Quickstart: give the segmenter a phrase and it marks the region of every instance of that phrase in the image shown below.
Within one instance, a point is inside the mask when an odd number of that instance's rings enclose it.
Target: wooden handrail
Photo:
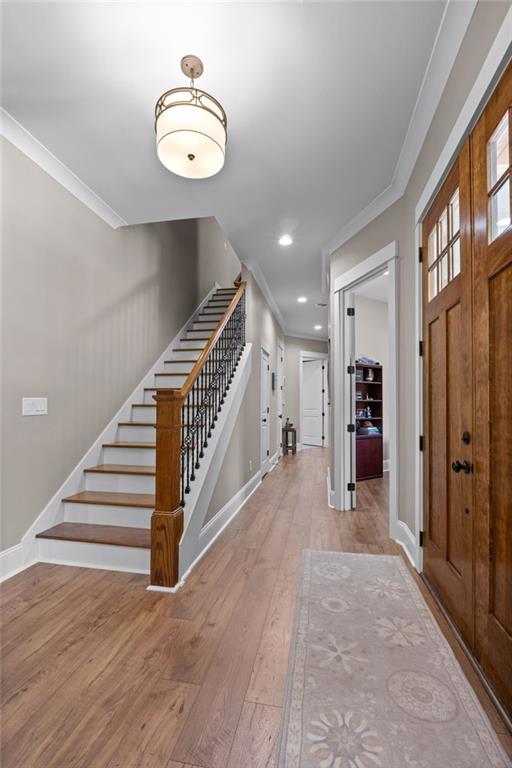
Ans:
[[[169,588],[175,587],[179,579],[179,545],[183,532],[183,498],[182,471],[183,407],[211,353],[243,297],[247,283],[241,282],[216,328],[181,388],[158,388],[154,398],[156,406],[156,447],[155,508],[151,520],[151,585]]]
[[[226,310],[214,334],[212,334],[208,343],[201,353],[189,375],[179,391],[179,395],[183,400],[187,396],[199,375],[204,364],[207,359],[210,352],[220,337],[226,325],[237,306],[246,288],[246,282],[241,282],[238,287],[237,291]]]

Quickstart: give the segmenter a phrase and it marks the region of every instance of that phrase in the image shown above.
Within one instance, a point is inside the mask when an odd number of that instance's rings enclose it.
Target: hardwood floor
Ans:
[[[358,485],[358,510],[341,515],[326,506],[326,451],[311,449],[284,458],[204,557],[178,595],[168,595],[146,592],[147,577],[40,563],[3,584],[0,599],[2,618],[2,768],[269,768],[273,765],[280,724],[301,552],[303,548],[398,554],[401,548],[387,538],[387,480],[372,480]],[[512,754],[512,743],[504,724],[422,583],[417,580],[508,751]]]

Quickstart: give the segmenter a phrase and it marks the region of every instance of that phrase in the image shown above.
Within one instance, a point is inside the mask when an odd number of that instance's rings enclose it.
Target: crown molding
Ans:
[[[287,330],[287,326],[280,310],[272,294],[259,263],[255,259],[243,260],[242,264],[248,268],[252,274],[277,320],[284,335],[290,335]]]
[[[390,185],[333,236],[324,247],[330,255],[355,235],[403,196],[413,171],[427,133],[439,103],[477,4],[477,0],[462,2],[455,0],[447,1],[417,99]]]
[[[114,229],[129,224],[120,216],[102,199],[40,142],[17,121],[4,108],[0,108],[0,133],[12,144],[41,168],[75,197]]]
[[[289,332],[285,334],[288,337],[301,339],[315,341],[324,343],[328,343],[328,337],[320,336],[316,336],[305,334]],[[324,354],[322,353],[314,353],[317,354]]]

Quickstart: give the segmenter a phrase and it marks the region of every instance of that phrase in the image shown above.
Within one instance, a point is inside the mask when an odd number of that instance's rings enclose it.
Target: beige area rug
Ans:
[[[405,565],[400,557],[304,551],[301,582],[291,654],[285,713],[277,766],[284,768],[507,768],[511,765],[474,693]]]

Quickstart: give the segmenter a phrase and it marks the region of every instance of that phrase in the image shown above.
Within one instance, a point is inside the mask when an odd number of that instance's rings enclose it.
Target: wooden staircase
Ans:
[[[236,310],[240,316],[240,303],[245,301],[245,284],[232,288],[218,289],[193,319],[168,360],[164,362],[163,369],[154,374],[154,387],[143,388],[143,402],[134,402],[131,407],[131,420],[118,422],[116,441],[104,443],[102,447],[102,463],[85,469],[83,475],[84,490],[62,499],[65,521],[37,534],[37,539],[143,549],[149,555],[152,547],[158,547],[160,568],[173,575],[164,577],[165,586],[173,586],[177,579],[177,563],[170,564],[163,562],[172,555],[162,551],[162,544],[151,530],[157,498],[161,498],[159,512],[171,512],[175,515],[185,502],[185,484],[194,479],[189,467],[198,464],[206,443],[207,418],[204,411],[205,393],[213,400],[219,387],[217,370],[212,361],[217,347],[226,347],[225,337]],[[158,459],[157,451],[159,419],[157,415],[158,400],[171,397],[188,404],[179,423],[174,425],[180,436],[178,453],[174,442],[173,455],[168,454],[168,443],[160,441]],[[169,498],[169,464],[174,465],[174,485],[176,485],[176,466],[179,474],[188,467],[188,479],[178,479],[182,490],[175,510],[162,509],[162,497]],[[172,542],[173,558],[177,558],[179,539]],[[182,442],[190,430],[193,438]],[[161,427],[169,433],[168,423]],[[160,478],[156,475],[160,466]]]

